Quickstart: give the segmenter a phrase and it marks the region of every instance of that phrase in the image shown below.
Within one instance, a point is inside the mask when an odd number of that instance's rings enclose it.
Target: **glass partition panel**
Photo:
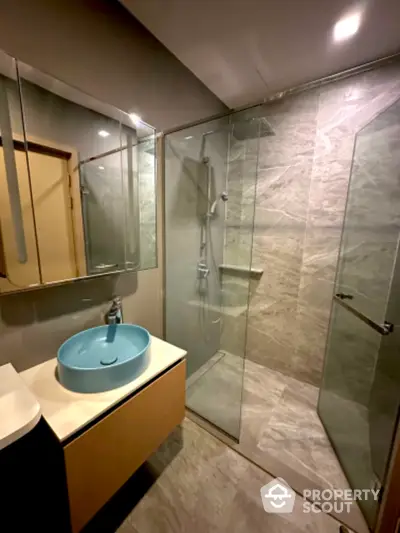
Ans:
[[[165,136],[165,223],[166,245],[166,340],[188,350],[187,407],[234,438],[239,439],[244,365],[245,335],[249,294],[255,187],[257,167],[259,127],[258,120],[245,113],[238,113],[198,125]]]
[[[221,267],[223,318],[221,333],[221,349],[228,354],[243,358],[245,353],[249,298],[256,281],[251,274],[253,236],[254,228],[255,204],[259,148],[259,138],[263,133],[264,119],[258,117],[260,107],[232,114],[230,120],[232,130],[230,136],[227,181],[227,190],[228,198],[226,216],[224,255],[224,263]]]
[[[347,302],[353,307],[376,322],[381,324],[384,319],[396,251],[400,220],[400,182],[399,178],[400,152],[398,148],[400,141],[400,99],[379,115],[360,131],[356,137],[351,175],[338,271],[336,293],[344,294]]]
[[[400,157],[400,100],[374,119],[357,134],[341,246],[338,272],[322,384],[319,397],[318,411],[351,486],[355,489],[379,489],[383,486],[399,410],[400,366],[398,362],[400,317],[398,299],[400,272],[399,244],[400,226],[400,183],[399,179]],[[370,494],[359,503],[372,529],[376,520],[379,501]]]
[[[199,125],[167,135],[165,139],[165,201],[166,305],[166,336],[167,340],[188,350],[187,368],[189,377],[210,361],[220,348],[220,306],[221,290],[218,266],[223,262],[225,215],[225,204],[219,196],[225,190],[227,166],[229,131],[229,119],[224,119]]]
[[[336,304],[331,319],[331,330],[327,350],[327,355],[318,406],[318,411],[348,480],[353,489],[364,489],[379,488],[378,479],[373,468],[371,453],[368,407],[381,338],[378,333],[341,306]],[[379,504],[372,496],[359,502],[361,508],[372,525]]]

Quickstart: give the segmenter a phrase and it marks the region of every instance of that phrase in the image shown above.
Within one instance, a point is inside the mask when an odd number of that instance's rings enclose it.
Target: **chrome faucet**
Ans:
[[[105,320],[106,324],[111,325],[118,324],[122,322],[122,307],[121,298],[117,297],[113,299],[112,304],[109,310],[105,315]]]

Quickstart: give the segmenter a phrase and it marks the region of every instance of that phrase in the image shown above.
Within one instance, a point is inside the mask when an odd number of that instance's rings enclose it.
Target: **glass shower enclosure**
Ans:
[[[238,441],[240,436],[241,412],[249,299],[255,290],[257,273],[252,267],[252,251],[260,137],[276,135],[265,118],[265,110],[260,106],[165,135],[165,203],[164,207],[165,253],[165,326],[166,340],[187,350],[187,408]],[[399,339],[400,307],[396,296],[400,287],[400,262],[399,249],[400,225],[400,100],[376,117],[357,134],[349,185],[322,382],[319,393],[318,412],[349,484],[354,489],[374,489],[376,495],[385,483],[394,434],[398,422],[400,379]],[[371,528],[375,525],[379,508],[379,498],[370,493],[368,498],[358,502]]]
[[[239,439],[249,292],[251,288],[251,258],[259,141],[260,135],[270,134],[269,126],[250,109],[180,130],[165,136],[165,229],[166,295],[165,324],[166,340],[187,350],[187,407],[198,415],[235,439]]]
[[[400,234],[400,101],[398,100],[361,130],[356,138],[336,282],[322,384],[319,398],[318,411],[345,473],[353,489],[379,489],[384,485],[399,408],[400,373],[399,340],[400,309],[398,295],[400,280],[399,238]],[[369,493],[368,499],[359,502],[370,527],[374,527],[380,502]]]

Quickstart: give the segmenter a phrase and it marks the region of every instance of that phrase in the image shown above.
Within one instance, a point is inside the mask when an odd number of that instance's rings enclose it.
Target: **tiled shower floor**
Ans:
[[[294,379],[255,363],[230,354],[218,353],[213,359],[214,364],[209,366],[204,373],[198,372],[196,381],[192,381],[187,390],[187,406],[228,433],[239,436],[239,443],[235,448],[273,475],[282,477],[295,488],[302,490],[306,488],[349,488],[349,484],[344,474],[317,413],[318,388]],[[240,425],[239,411],[240,393],[243,371],[243,363],[245,366],[242,411]],[[363,521],[357,507],[355,519]]]

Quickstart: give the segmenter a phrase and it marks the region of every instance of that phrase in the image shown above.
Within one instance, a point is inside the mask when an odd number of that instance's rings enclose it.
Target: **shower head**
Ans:
[[[272,128],[265,117],[257,118],[254,117],[240,122],[233,124],[233,136],[239,141],[241,141],[261,137],[273,136],[275,134]]]
[[[202,139],[204,143],[206,137],[213,134],[223,132],[231,132],[236,140],[240,141],[275,135],[275,133],[265,117],[251,117],[244,120],[235,122],[233,121],[213,130],[210,130],[202,134]]]
[[[223,133],[228,136],[232,135],[237,141],[245,141],[270,136],[274,136],[275,132],[267,120],[265,107],[261,105],[243,112],[235,112],[220,120],[225,121],[221,126],[203,133],[201,137],[200,155],[199,159],[208,164],[204,157],[207,137],[213,134],[219,133]]]

